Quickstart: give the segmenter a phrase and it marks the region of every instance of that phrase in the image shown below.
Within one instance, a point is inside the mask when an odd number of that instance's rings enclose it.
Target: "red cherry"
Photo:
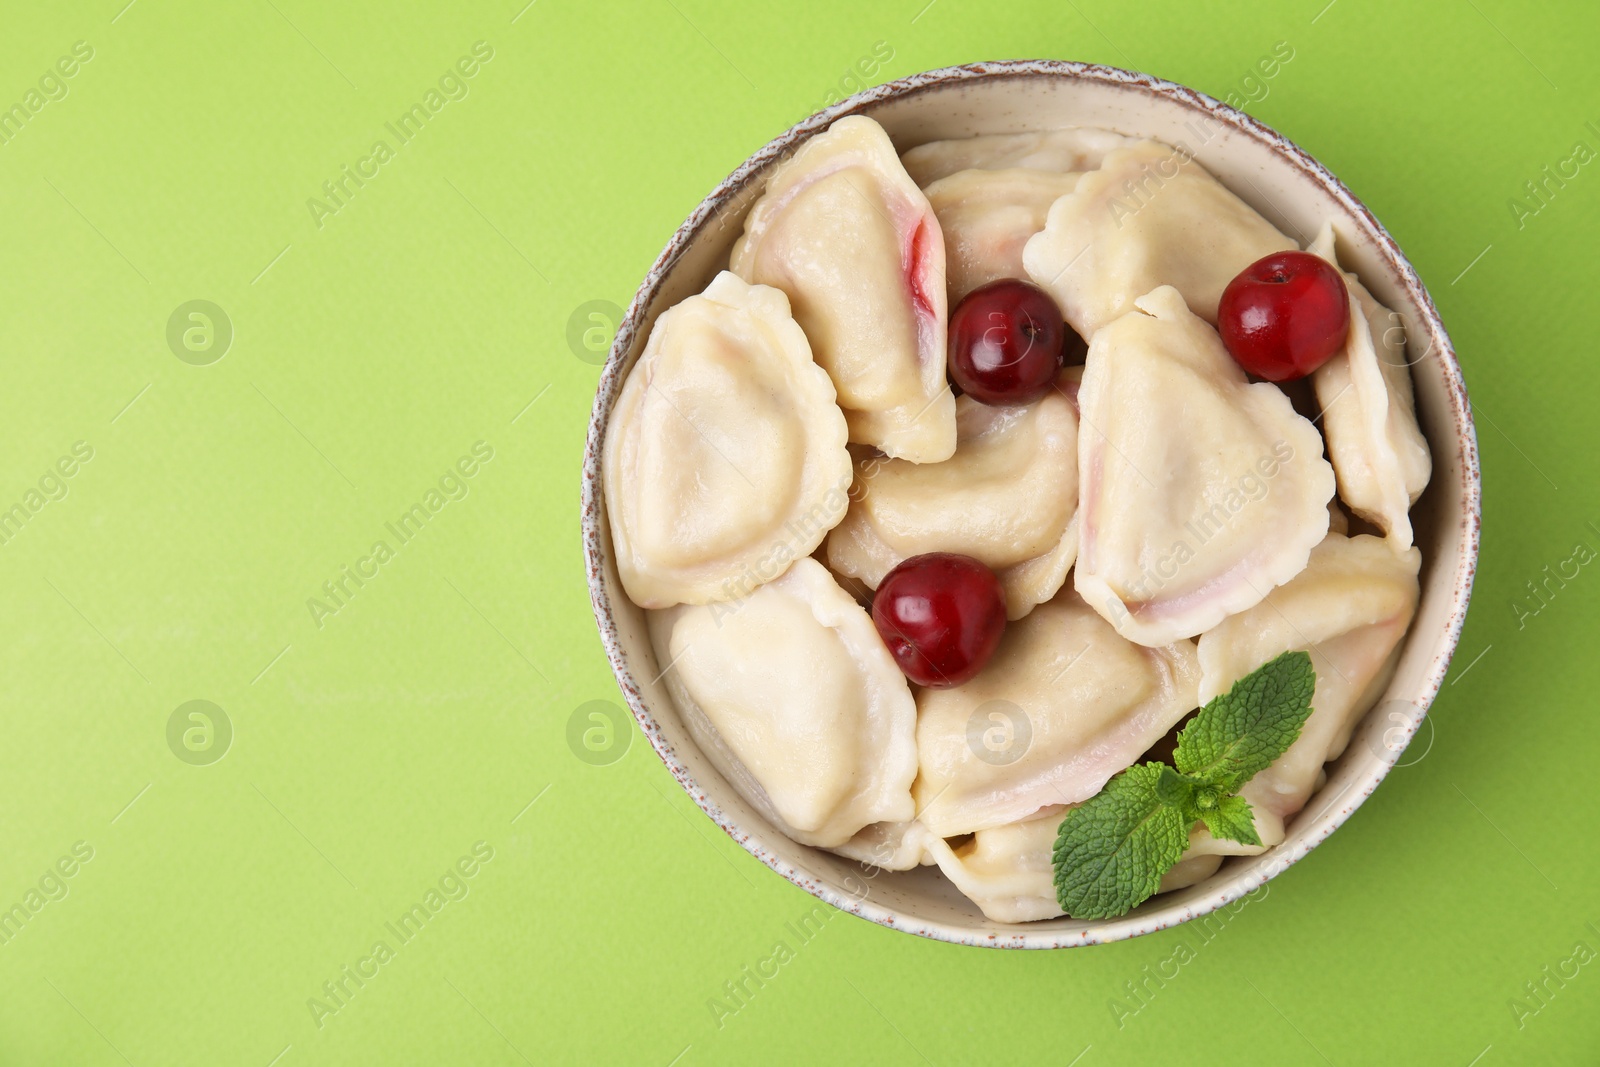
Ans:
[[[1227,350],[1246,371],[1270,381],[1281,382],[1306,377],[1344,347],[1350,323],[1349,301],[1344,281],[1336,267],[1320,257],[1300,250],[1269,254],[1244,269],[1228,284],[1219,303],[1218,327]]]
[[[961,554],[935,552],[908,558],[889,572],[878,587],[872,603],[872,617],[879,634],[903,672],[915,683],[932,688],[948,688],[969,681],[989,662],[1001,638],[1007,621],[1004,594],[996,575],[980,561]]]
[[[948,364],[951,377],[964,393],[985,404],[1006,406],[1030,403],[1047,393],[1064,361],[1063,339],[1067,332],[1059,310],[1050,296],[1032,283],[1016,279],[1001,279],[974,290],[961,301],[951,317],[948,334]],[[1081,349],[1081,341],[1073,334],[1070,339]]]

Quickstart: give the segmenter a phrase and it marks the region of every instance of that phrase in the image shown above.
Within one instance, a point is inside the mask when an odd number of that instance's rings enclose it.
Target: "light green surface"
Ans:
[[[1588,164],[1520,227],[1507,202],[1581,141],[1600,151],[1600,13],[1578,1],[1174,3],[814,3],[757,9],[699,1],[369,5],[363,13],[297,0],[7,5],[0,34],[0,104],[18,100],[79,40],[94,54],[0,151],[0,510],[19,502],[78,440],[94,453],[0,550],[1,908],[62,885],[0,949],[0,1061],[6,1064],[667,1063],[819,1062],[1286,1063],[1594,1063],[1600,1054],[1600,964],[1585,966],[1518,1018],[1510,1001],[1584,945],[1600,952],[1594,728],[1600,572],[1585,566],[1534,615],[1524,585],[1600,539],[1594,448],[1600,171]],[[1250,110],[1326,162],[1389,226],[1429,284],[1456,342],[1480,416],[1487,517],[1476,598],[1426,758],[1396,773],[1345,828],[1206,940],[1191,927],[1097,949],[1019,955],[963,949],[887,931],[836,913],[804,944],[788,930],[815,902],[747,857],[683,797],[630,722],[606,764],[582,762],[568,746],[568,719],[587,701],[620,703],[589,614],[576,524],[582,438],[598,370],[568,344],[569,316],[589,300],[623,304],[682,217],[742,158],[816,106],[873,50],[892,53],[868,82],[973,59],[1049,56],[1133,66],[1221,95],[1254,89]],[[221,361],[191,366],[168,348],[168,317],[191,299],[221,306],[235,334]],[[169,717],[192,699],[222,707],[234,734],[220,762],[184,762],[168,744]],[[480,40],[494,53],[408,144],[385,130]],[[481,441],[482,462],[408,544],[386,530]],[[794,957],[720,1027],[706,1003],[782,939]],[[481,862],[408,943],[387,930],[480,841]],[[306,202],[383,139],[394,154],[319,227]],[[395,553],[335,612],[315,619],[306,602],[383,539]],[[346,965],[377,969],[334,1015],[307,1006]],[[1123,987],[1191,955],[1162,986],[1134,1002]],[[1280,41],[1294,56],[1265,84],[1245,80]],[[393,958],[361,965],[379,939]]]

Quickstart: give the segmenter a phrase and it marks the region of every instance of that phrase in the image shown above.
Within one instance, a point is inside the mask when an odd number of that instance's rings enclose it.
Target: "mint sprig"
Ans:
[[[1059,904],[1072,918],[1101,919],[1121,916],[1155,893],[1163,876],[1187,850],[1190,829],[1203,822],[1214,836],[1259,846],[1250,804],[1236,793],[1248,780],[1283,754],[1295,742],[1308,716],[1316,679],[1308,652],[1286,652],[1235,683],[1229,691],[1209,702],[1179,735],[1172,766],[1154,761],[1129,767],[1110,780],[1101,792],[1064,815],[1053,852],[1054,880]]]

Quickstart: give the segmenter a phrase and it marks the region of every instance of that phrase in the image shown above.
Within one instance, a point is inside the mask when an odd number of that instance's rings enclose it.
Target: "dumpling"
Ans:
[[[1322,454],[1322,437],[1275,384],[1250,382],[1210,326],[1189,311],[1177,290],[1164,285],[1138,300],[1135,310],[1098,331],[1089,347],[1079,399],[1081,409],[1079,551],[1074,573],[1077,592],[1130,640],[1157,647],[1204,632],[1230,615],[1253,607],[1274,587],[1296,576],[1328,530],[1335,475]]]
[[[658,662],[668,665],[664,677],[676,705],[700,748],[748,802],[794,841],[822,847],[841,847],[874,822],[909,822],[915,815],[910,790],[917,768],[914,703],[907,682],[880,639],[869,616],[813,558],[799,558],[782,577],[759,587],[741,603],[677,607],[648,613],[648,626]]]
[[[1197,822],[1191,829],[1188,844],[1179,861],[1163,875],[1156,892],[1163,893],[1197,884],[1216,872],[1227,857],[1256,855],[1266,851],[1266,846],[1251,846],[1227,839],[1213,837],[1204,824]]]
[[[884,870],[895,871],[909,870],[921,865],[933,864],[934,860],[928,850],[929,834],[918,821],[876,823],[865,827],[847,842],[832,849],[835,853]]]
[[[830,568],[876,588],[889,570],[906,558],[932,551],[958,552],[978,559],[996,571],[1005,589],[1009,618],[1019,618],[1060,589],[1076,555],[1076,528],[1071,525],[1077,505],[1079,423],[1072,403],[1057,390],[1024,408],[987,406],[965,395],[957,401],[958,447],[953,457],[941,463],[918,464],[879,457],[858,457],[848,513],[829,537],[826,549]]]
[[[848,115],[811,140],[773,172],[763,196],[753,205],[731,257],[731,270],[748,281],[772,286],[786,292],[817,360],[833,380],[853,441],[872,445],[887,454],[921,463],[948,459],[955,447],[954,400],[946,381],[946,335],[945,248],[938,222],[924,194],[906,174],[885,131],[870,118]]]
[[[721,272],[705,290],[661,314],[614,407],[602,448],[604,492],[620,579],[629,598],[645,609],[738,598],[812,551],[844,514],[851,471],[844,424],[828,376],[813,362],[805,336],[794,321],[783,293]]]
[[[1054,296],[1068,323],[1086,340],[1104,325],[1133,310],[1135,300],[1161,285],[1175,286],[1195,314],[1215,325],[1220,297],[1227,284],[1246,266],[1271,252],[1298,248],[1297,244],[1213,178],[1189,153],[1152,140],[1109,153],[1100,168],[1082,176],[1073,190],[1052,205],[1044,230],[1028,241],[1022,258],[1031,279]]]
[[[950,881],[979,908],[988,919],[1000,922],[1028,922],[1063,916],[1054,887],[1053,850],[1065,809],[1058,806],[1030,819],[978,831],[967,841],[953,848],[946,841],[933,837],[927,844],[927,851]]]
[[[1202,677],[1198,699],[1204,702],[1229,689],[1235,681],[1287,650],[1309,650],[1317,676],[1311,714],[1294,744],[1276,761],[1245,784],[1241,792],[1254,808],[1256,830],[1265,846],[1284,840],[1284,820],[1302,808],[1314,790],[1324,763],[1341,755],[1356,723],[1379,698],[1393,675],[1399,647],[1418,603],[1420,555],[1414,547],[1397,554],[1382,538],[1331,534],[1314,550],[1304,571],[1253,609],[1231,617],[1199,638],[1198,646]]]
[[[1066,809],[1059,806],[1029,819],[979,831],[955,847],[942,839],[931,838],[924,843],[925,853],[957,888],[977,905],[988,919],[1000,922],[1030,922],[1058,917],[1066,913],[1059,905],[1054,884],[1053,850]],[[1202,826],[1179,862],[1164,875],[1156,892],[1162,893],[1196,884],[1218,870],[1224,857],[1205,846],[1209,837]],[[1194,842],[1196,837],[1203,838],[1198,850]]]
[[[1087,171],[1100,166],[1103,159],[1113,150],[1138,143],[1137,139],[1103,129],[1088,127],[1070,127],[1054,130],[979,136],[931,142],[909,149],[902,157],[906,170],[918,185],[927,188],[931,183],[962,170],[979,169],[993,170],[1026,169],[1059,173]]]
[[[1164,893],[1191,886],[1208,878],[1220,868],[1224,858],[1221,854],[1193,854],[1186,852],[1178,862],[1163,875],[1158,885],[1157,893]]]
[[[937,217],[945,239],[947,292],[951,308],[976,287],[1001,279],[1026,277],[1022,259],[1023,245],[1043,227],[1050,204],[1076,186],[1078,174],[1020,169],[1002,170],[964,170],[935,181],[924,189]]]
[[[1385,532],[1397,552],[1412,546],[1413,536],[1408,512],[1431,478],[1431,455],[1417,422],[1404,338],[1397,315],[1380,305],[1353,274],[1345,273],[1351,304],[1351,325],[1346,347],[1315,372],[1312,378],[1341,498],[1353,511]],[[1338,266],[1335,248],[1335,235],[1331,221],[1324,226],[1307,250]]]
[[[956,688],[919,690],[917,736],[920,770],[913,790],[923,824],[936,836],[948,837],[1020,821],[1052,806],[1082,802],[1096,794],[1113,775],[1127,767],[1197,705],[1199,667],[1194,644],[1186,640],[1155,650],[1123,640],[1101,617],[1070,594],[1063,594],[1007,627],[995,656],[977,677]]]
[[[1044,554],[1002,569],[996,573],[1005,594],[1008,622],[1025,617],[1036,605],[1053,598],[1063,586],[1077,556],[1078,542],[1078,518],[1075,512],[1058,543]]]

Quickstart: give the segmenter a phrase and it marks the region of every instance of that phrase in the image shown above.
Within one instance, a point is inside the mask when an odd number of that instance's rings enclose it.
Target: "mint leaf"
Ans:
[[[1179,771],[1208,783],[1229,794],[1281,756],[1296,739],[1308,715],[1316,678],[1308,652],[1297,651],[1284,653],[1238,681],[1229,692],[1212,699],[1180,734],[1173,759]]]
[[[1163,875],[1175,864],[1188,844],[1188,825],[1179,809],[1163,802],[1156,789],[1166,765],[1151,763],[1130,767],[1112,779],[1100,793],[1065,814],[1053,852],[1057,897],[1062,908],[1075,919],[1101,919],[1123,915],[1155,892]]]
[[[1229,692],[1210,701],[1180,734],[1174,754],[1175,768],[1156,761],[1130,767],[1111,779],[1100,793],[1064,815],[1053,851],[1054,883],[1060,905],[1074,919],[1100,919],[1121,916],[1155,893],[1164,874],[1181,858],[1194,823],[1203,822],[1213,836],[1259,847],[1250,804],[1236,793],[1243,784],[1278,758],[1295,742],[1309,714],[1316,678],[1308,652],[1287,652],[1238,681]]]
[[[1249,804],[1243,797],[1235,795],[1222,795],[1217,798],[1216,806],[1209,810],[1201,810],[1199,818],[1215,838],[1232,840],[1247,845],[1260,845],[1261,841],[1253,825],[1253,812]]]

